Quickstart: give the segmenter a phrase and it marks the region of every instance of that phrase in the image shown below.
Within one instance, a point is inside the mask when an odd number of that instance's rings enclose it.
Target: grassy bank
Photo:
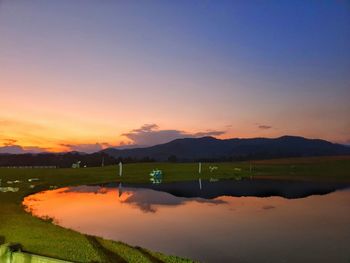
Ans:
[[[32,193],[48,189],[53,186],[61,187],[72,185],[91,184],[113,182],[121,180],[125,182],[134,183],[147,182],[149,178],[148,174],[152,169],[157,168],[164,171],[164,181],[171,181],[192,180],[198,178],[198,164],[190,163],[139,163],[124,165],[124,174],[121,179],[118,175],[118,170],[116,166],[112,166],[96,168],[66,169],[15,169],[0,168],[0,179],[2,179],[2,186],[8,186],[19,187],[19,191],[15,193],[9,192],[0,194],[0,242],[13,242],[20,243],[25,251],[37,254],[78,262],[186,262],[186,260],[173,256],[168,256],[143,249],[132,247],[123,243],[104,240],[100,238],[83,235],[54,225],[49,222],[35,218],[24,212],[21,204],[23,197]],[[350,156],[346,157],[335,157],[301,158],[248,162],[203,164],[201,178],[206,179],[213,177],[220,179],[239,178],[244,176],[285,178],[294,179],[306,179],[350,181]],[[23,181],[14,185],[8,185],[7,181],[15,180]],[[209,166],[216,166],[219,168],[213,172],[209,172]],[[31,178],[39,178],[38,182],[27,182]],[[34,188],[29,187],[33,184]]]

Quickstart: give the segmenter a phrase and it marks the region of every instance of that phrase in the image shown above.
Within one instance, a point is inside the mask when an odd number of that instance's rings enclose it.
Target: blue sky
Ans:
[[[138,143],[137,138],[125,136],[147,124],[155,126],[139,142],[151,137],[154,144],[154,135],[162,134],[163,140],[206,133],[218,134],[219,138],[238,137],[273,137],[289,134],[321,138],[344,143],[350,141],[350,103],[350,5],[348,1],[87,1],[43,1],[35,0],[4,1],[0,1],[0,87],[2,95],[0,109],[0,144],[8,144],[9,140],[16,141],[14,145],[62,150],[59,145],[82,145]]]

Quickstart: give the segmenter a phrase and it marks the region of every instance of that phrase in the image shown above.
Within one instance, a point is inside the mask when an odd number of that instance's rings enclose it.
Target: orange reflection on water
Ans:
[[[221,196],[214,199],[188,198],[177,197],[167,193],[148,189],[128,188],[105,188],[94,186],[80,186],[82,187],[64,188],[35,194],[26,198],[23,203],[35,216],[54,218],[57,224],[85,233],[121,241],[155,250],[210,262],[230,262],[234,261],[255,262],[258,257],[260,262],[281,262],[281,258],[288,262],[341,262],[350,256],[346,245],[350,243],[350,191],[342,191],[320,196],[313,196],[292,200],[279,197],[270,197],[266,198]]]

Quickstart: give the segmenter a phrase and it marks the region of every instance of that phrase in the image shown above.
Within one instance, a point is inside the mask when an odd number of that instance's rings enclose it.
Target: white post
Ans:
[[[198,171],[199,174],[201,174],[201,170],[202,166],[201,162],[199,162]],[[199,179],[199,185],[200,191],[202,188],[202,182],[200,177]]]
[[[121,178],[122,174],[122,163],[120,160],[119,165],[119,175]]]

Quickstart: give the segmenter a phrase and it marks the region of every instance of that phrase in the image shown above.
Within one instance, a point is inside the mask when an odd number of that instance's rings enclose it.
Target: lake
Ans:
[[[153,250],[206,262],[344,262],[350,263],[350,195],[349,184],[322,182],[309,182],[281,180],[247,180],[215,182],[203,181],[168,183],[157,185],[145,184],[141,185],[111,184],[100,186],[88,186],[68,187],[39,193],[26,197],[23,202],[26,210],[35,216],[53,218],[55,224],[84,233],[125,242],[131,245],[144,247]]]

